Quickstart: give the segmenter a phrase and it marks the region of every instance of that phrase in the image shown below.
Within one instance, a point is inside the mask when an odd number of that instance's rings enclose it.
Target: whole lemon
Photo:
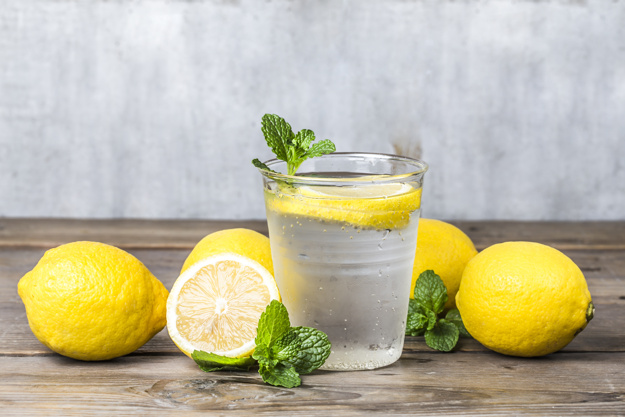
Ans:
[[[489,247],[472,259],[465,269],[456,301],[465,326],[471,335],[486,347],[502,354],[527,357],[545,355],[562,349],[582,330],[593,317],[594,309],[584,276],[572,260],[557,250],[545,245],[529,242],[506,242]]]
[[[194,248],[185,261],[181,270],[181,274],[193,264],[210,256],[228,252],[237,254],[251,259],[259,263],[263,266],[273,275],[274,273],[270,247],[269,238],[253,230],[242,228],[235,228],[218,231],[205,236]]]
[[[438,220],[423,218],[419,220],[418,228],[417,247],[413,269],[410,295],[412,299],[416,281],[421,273],[427,270],[433,270],[442,280],[448,292],[448,300],[444,308],[450,309],[455,307],[455,296],[458,290],[465,266],[477,253],[475,246],[468,236],[455,226]]]
[[[83,241],[66,244],[47,251],[34,268],[19,280],[18,292],[25,305],[29,325],[35,336],[50,349],[64,356],[87,361],[106,360],[128,354],[142,346],[166,325],[166,303],[168,291],[139,260],[123,250],[101,243]]]

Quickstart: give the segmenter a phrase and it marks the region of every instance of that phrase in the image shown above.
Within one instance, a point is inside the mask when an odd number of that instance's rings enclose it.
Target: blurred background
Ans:
[[[265,217],[260,175],[249,161],[271,157],[259,127],[263,113],[279,113],[297,130],[311,128],[319,139],[332,138],[338,150],[395,153],[422,158],[430,164],[423,195],[423,216],[445,219],[586,220],[625,219],[625,3],[617,0],[162,0],[3,0],[0,6],[0,217],[261,219]]]

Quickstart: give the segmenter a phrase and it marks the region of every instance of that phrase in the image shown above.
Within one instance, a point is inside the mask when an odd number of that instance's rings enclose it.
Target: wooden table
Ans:
[[[208,232],[231,227],[245,227],[267,233],[265,222],[167,221],[114,220],[107,221],[0,219],[0,415],[7,415],[224,415],[473,415],[625,415],[625,222],[544,223],[540,222],[457,222],[474,241],[478,249],[507,240],[531,240],[551,245],[563,251],[578,264],[586,276],[596,309],[595,319],[570,345],[560,352],[542,358],[528,359],[503,356],[487,350],[474,340],[461,340],[457,351],[446,354],[430,350],[421,338],[407,337],[402,358],[393,365],[373,371],[347,372],[318,371],[303,377],[303,385],[295,389],[285,389],[264,384],[257,373],[204,373],[175,347],[164,330],[132,355],[105,362],[88,363],[65,358],[50,351],[38,342],[29,329],[24,308],[16,290],[19,278],[34,266],[46,249],[75,240],[101,241],[126,249],[137,257],[170,289],[184,260],[196,242]]]

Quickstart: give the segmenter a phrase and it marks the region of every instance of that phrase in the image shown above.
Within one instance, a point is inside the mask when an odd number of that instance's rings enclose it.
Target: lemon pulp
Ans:
[[[272,275],[264,267],[254,260],[232,253],[225,253],[209,257],[191,266],[178,278],[171,291],[167,304],[167,325],[170,336],[176,345],[186,354],[190,356],[195,349],[230,357],[239,357],[251,354],[255,346],[254,341],[260,316],[272,299],[280,299],[277,287]]]
[[[305,185],[297,187],[285,185],[277,185],[270,189],[266,189],[265,201],[268,210],[292,216],[302,216],[329,221],[345,223],[363,228],[384,229],[397,229],[405,227],[410,223],[410,214],[420,208],[421,194],[422,187],[417,187],[409,183],[390,183],[388,184],[367,184],[356,186],[309,186]]]

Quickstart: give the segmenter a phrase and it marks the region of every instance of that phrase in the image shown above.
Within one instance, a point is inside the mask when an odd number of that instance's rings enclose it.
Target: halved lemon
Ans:
[[[167,302],[167,326],[170,337],[182,352],[190,357],[194,350],[199,350],[233,358],[248,356],[254,351],[258,322],[261,314],[273,299],[281,300],[273,275],[264,267],[254,260],[232,253],[223,253],[208,257],[194,264],[182,273],[172,287]]]
[[[405,227],[410,221],[411,213],[419,209],[420,205],[422,188],[408,183],[392,183],[390,184],[367,184],[359,186],[321,186],[279,187],[275,190],[266,190],[266,202],[268,209],[283,214],[306,216],[328,221],[336,221],[361,227],[379,229],[397,229]]]

